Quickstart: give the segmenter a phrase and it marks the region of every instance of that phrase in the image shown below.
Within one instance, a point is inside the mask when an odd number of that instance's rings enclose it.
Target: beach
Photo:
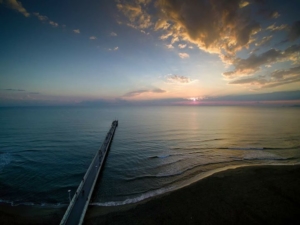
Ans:
[[[155,197],[135,204],[129,205],[110,207],[90,206],[87,212],[84,224],[300,224],[300,219],[299,215],[300,209],[300,165],[294,166],[260,166],[242,167],[228,170],[216,173],[197,182],[178,190]],[[8,204],[0,204],[0,224],[58,224],[64,213],[66,207],[56,207],[54,208],[38,206],[11,206]]]
[[[244,167],[220,172],[181,189],[155,198],[133,206],[117,207],[90,207],[86,216],[85,224],[300,224],[300,166],[254,166],[250,167]],[[113,211],[108,213],[102,212]]]

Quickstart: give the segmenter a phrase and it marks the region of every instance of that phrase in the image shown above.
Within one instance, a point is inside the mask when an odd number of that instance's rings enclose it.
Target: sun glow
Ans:
[[[199,100],[199,98],[197,97],[190,97],[192,98],[188,98],[188,100],[195,102]]]

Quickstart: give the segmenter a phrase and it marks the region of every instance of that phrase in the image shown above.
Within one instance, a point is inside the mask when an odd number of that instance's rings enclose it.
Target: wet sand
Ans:
[[[200,224],[300,224],[300,166],[257,166],[232,169],[217,173],[182,189],[149,199],[143,202],[136,204],[114,207],[108,207],[90,206],[87,213],[84,224]],[[7,204],[0,204],[0,224],[59,224],[59,223],[67,207],[50,208],[33,206],[11,206]]]

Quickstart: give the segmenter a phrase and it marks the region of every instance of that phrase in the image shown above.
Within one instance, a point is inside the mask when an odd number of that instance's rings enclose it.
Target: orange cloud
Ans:
[[[185,59],[185,58],[189,58],[189,54],[185,53],[180,53],[178,54],[180,58]]]

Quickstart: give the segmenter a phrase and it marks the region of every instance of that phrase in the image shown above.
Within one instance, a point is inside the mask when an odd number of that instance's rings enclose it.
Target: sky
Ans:
[[[85,1],[71,0],[53,0],[49,1],[33,0],[0,0],[0,106],[21,105],[116,104],[204,104],[236,104],[266,102],[273,102],[300,104],[300,0],[96,0]]]

